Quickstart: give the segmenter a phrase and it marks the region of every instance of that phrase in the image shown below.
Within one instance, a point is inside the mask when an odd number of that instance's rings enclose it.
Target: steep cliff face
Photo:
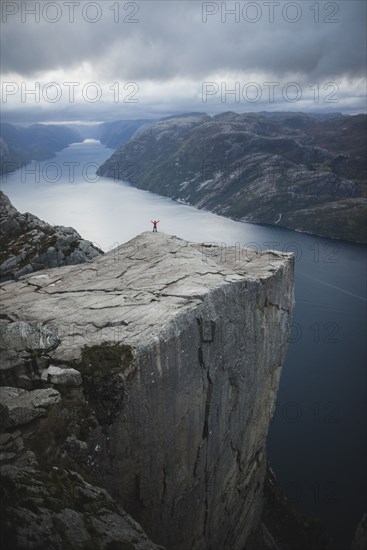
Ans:
[[[103,253],[99,248],[89,241],[83,239],[73,227],[52,226],[29,213],[20,213],[12,204],[7,196],[0,190],[0,213],[1,217],[0,228],[0,281],[11,279],[16,279],[25,274],[49,267],[56,267],[64,265],[72,265],[86,262]]]
[[[326,118],[300,113],[247,113],[239,114],[228,112],[211,117],[205,115],[179,116],[158,122],[140,130],[133,138],[114,153],[99,169],[98,174],[119,179],[129,179],[135,186],[236,219],[283,226],[323,236],[362,242],[367,242],[365,219],[367,210],[366,187],[366,168],[364,148],[366,137],[366,115],[348,116],[337,114]]]
[[[90,480],[108,490],[115,500],[140,523],[154,542],[176,550],[223,549],[242,550],[259,527],[264,504],[263,489],[266,467],[265,441],[274,405],[282,363],[286,352],[293,302],[293,258],[289,255],[270,253],[257,254],[249,250],[225,249],[190,243],[162,234],[144,233],[132,241],[87,264],[43,271],[1,286],[3,309],[3,347],[8,381],[22,360],[24,370],[31,369],[34,388],[60,390],[61,400],[49,405],[65,412],[32,421],[42,423],[43,439],[31,448],[47,470],[56,464],[71,467]],[[50,330],[54,338],[42,336],[43,345],[31,354],[32,330]],[[16,409],[6,391],[3,411],[9,431]],[[26,446],[40,438],[40,430],[35,427],[33,436],[25,439]],[[21,319],[27,324],[21,345],[18,336]],[[18,365],[11,355],[16,348],[18,354]],[[62,418],[62,430],[54,418]]]

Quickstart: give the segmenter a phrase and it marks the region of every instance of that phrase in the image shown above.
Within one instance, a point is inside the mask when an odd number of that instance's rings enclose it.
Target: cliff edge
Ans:
[[[47,474],[47,493],[57,492],[59,521],[52,521],[56,531],[65,519],[65,510],[74,510],[83,526],[84,545],[90,536],[91,508],[81,508],[77,490],[66,496],[50,479],[60,468],[65,474],[65,487],[73,486],[70,476],[78,475],[109,492],[115,503],[139,522],[154,543],[178,550],[220,549],[243,550],[259,527],[264,505],[263,489],[266,471],[266,437],[273,410],[290,328],[294,296],[292,255],[269,252],[263,253],[191,243],[163,234],[144,233],[129,242],[86,264],[49,269],[1,284],[2,310],[1,322],[2,390],[0,397],[5,442],[22,439],[2,458],[8,468],[21,468],[24,452],[30,453]],[[21,517],[22,499],[13,491],[11,520]],[[31,511],[36,520],[41,512],[37,503]],[[97,514],[106,514],[105,496]],[[101,549],[111,543],[102,538]],[[108,513],[118,513],[110,504]],[[77,488],[88,482],[76,481]],[[40,506],[50,506],[51,498]]]

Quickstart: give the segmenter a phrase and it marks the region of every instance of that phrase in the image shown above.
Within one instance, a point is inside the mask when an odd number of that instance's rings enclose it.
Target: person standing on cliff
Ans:
[[[158,224],[160,220],[156,221],[154,220],[153,222],[151,219],[151,223],[153,224],[153,232],[157,232],[157,224]]]

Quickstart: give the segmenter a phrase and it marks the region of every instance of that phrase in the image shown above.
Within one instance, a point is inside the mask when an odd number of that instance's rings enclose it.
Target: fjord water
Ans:
[[[49,223],[75,227],[83,237],[96,243],[106,251],[124,243],[143,231],[151,229],[150,219],[160,219],[159,230],[192,241],[217,243],[224,255],[228,246],[237,245],[240,251],[245,246],[260,249],[272,248],[296,253],[296,304],[288,353],[283,370],[275,415],[271,423],[268,439],[269,460],[287,496],[301,511],[321,518],[326,521],[334,538],[333,548],[343,550],[348,547],[356,526],[366,508],[366,358],[366,246],[316,237],[276,227],[237,222],[172,201],[166,198],[136,189],[127,183],[96,176],[96,168],[114,152],[91,139],[79,144],[73,144],[51,160],[32,164],[17,172],[3,177],[2,188],[18,210],[31,212]]]

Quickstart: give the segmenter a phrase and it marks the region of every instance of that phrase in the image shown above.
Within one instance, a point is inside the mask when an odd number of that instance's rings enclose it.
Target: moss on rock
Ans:
[[[132,347],[124,344],[116,345],[111,345],[107,343],[84,348],[82,352],[82,359],[81,363],[77,368],[83,375],[103,378],[125,371],[129,366],[133,358]]]

